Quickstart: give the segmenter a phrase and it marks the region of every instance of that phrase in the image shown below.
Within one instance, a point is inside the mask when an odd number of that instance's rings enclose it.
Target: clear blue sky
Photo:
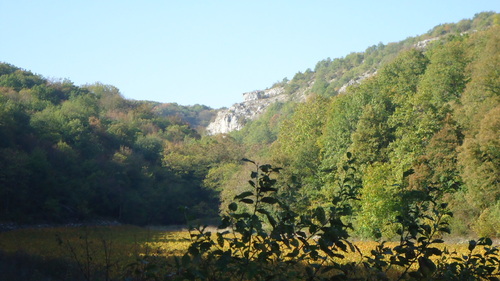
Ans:
[[[285,77],[292,78],[296,72],[314,68],[317,62],[328,57],[334,59],[356,51],[363,51],[373,44],[394,42],[426,32],[436,25],[458,21],[483,11],[500,11],[500,0],[487,0],[355,1],[331,1],[215,0],[142,1],[110,0],[0,0],[0,61],[9,63],[49,78],[66,78],[78,85],[100,82],[117,86],[125,98],[166,102],[175,102],[183,105],[204,104],[215,108],[226,107],[241,101],[243,92],[266,88]]]

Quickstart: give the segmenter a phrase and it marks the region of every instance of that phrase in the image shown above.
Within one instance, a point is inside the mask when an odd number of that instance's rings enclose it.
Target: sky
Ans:
[[[318,61],[343,57],[352,52],[359,52],[380,42],[387,44],[425,33],[438,24],[457,22],[484,11],[500,12],[500,0],[393,0],[294,1],[268,0],[179,0],[175,1],[145,0],[0,0],[0,62],[8,63],[54,80],[69,79],[77,86],[98,82],[115,86],[126,99],[146,100],[185,105],[203,104],[215,108],[228,107],[242,100],[243,92],[266,89],[285,78],[291,79],[298,72],[313,69]]]

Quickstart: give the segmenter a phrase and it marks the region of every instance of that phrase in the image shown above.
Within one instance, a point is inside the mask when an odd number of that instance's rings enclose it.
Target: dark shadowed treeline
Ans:
[[[191,212],[203,218],[216,215],[218,201],[213,192],[202,187],[202,182],[209,167],[221,161],[233,161],[241,156],[224,154],[224,160],[217,155],[203,154],[224,147],[230,139],[205,139],[185,121],[210,122],[210,109],[202,106],[182,107],[177,105],[125,100],[115,87],[98,83],[77,88],[71,81],[50,81],[40,76],[8,64],[0,64],[0,220],[20,223],[80,221],[101,219],[142,224],[150,223],[165,224],[185,222],[179,211],[179,207],[189,207]],[[185,159],[179,146],[184,143],[189,146],[198,143],[204,149],[198,151],[202,160],[193,161]],[[205,120],[195,117],[205,115]]]

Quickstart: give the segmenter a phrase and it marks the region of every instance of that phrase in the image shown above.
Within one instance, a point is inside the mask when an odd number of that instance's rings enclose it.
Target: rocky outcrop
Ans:
[[[377,73],[377,71],[373,71],[375,72],[366,72],[364,73],[360,76],[355,79],[351,79],[348,83],[344,84],[338,91],[339,93],[343,93],[346,92],[348,87],[356,84],[360,84],[362,81],[371,77]]]
[[[414,47],[420,50],[423,50],[427,48],[429,44],[430,43],[439,39],[439,37],[435,37],[437,38],[432,38],[423,40],[418,42],[414,45]]]
[[[292,100],[298,102],[304,102],[311,87],[312,87],[313,81],[311,81],[309,86],[289,96],[285,92],[284,87],[277,87],[261,91],[255,91],[243,93],[244,102],[235,104],[229,108],[220,110],[219,111],[214,121],[209,124],[206,129],[206,133],[209,135],[223,134],[242,129],[245,124],[249,121],[258,118],[271,105],[276,102]],[[339,93],[345,91],[347,87],[354,84],[358,84],[362,81],[376,74],[376,71],[372,72],[367,72],[345,84],[339,91]]]
[[[293,100],[297,102],[304,102],[315,80],[310,80],[308,86],[303,88],[298,92],[291,94],[290,96],[286,95],[283,87],[277,87],[261,91],[254,91],[243,94],[243,102],[235,104],[227,109],[219,110],[214,121],[210,123],[206,129],[207,134],[211,135],[228,133],[234,131],[240,130],[249,120],[253,120],[257,118],[272,104],[278,101],[282,101]],[[359,84],[363,81],[377,74],[377,69],[366,72],[344,84],[337,92],[342,93],[346,92],[348,87],[354,85]],[[426,49],[432,41],[439,40],[439,37],[422,40],[416,43],[413,47],[422,50]]]
[[[346,92],[348,87],[356,84],[360,84],[363,80],[367,79],[377,74],[377,70],[373,71],[369,71],[364,73],[360,76],[354,79],[352,79],[347,83],[342,86],[337,92],[342,93]],[[414,44],[413,47],[419,50],[425,50],[430,44],[432,42],[440,39],[440,37],[434,37],[436,38],[431,38],[420,41]]]
[[[272,104],[279,101],[283,101],[287,100],[287,96],[284,92],[284,87],[277,87],[261,91],[254,91],[243,94],[244,102],[235,104],[229,108],[220,110],[213,122],[209,124],[206,130],[207,134],[211,135],[228,133],[232,131],[240,130],[249,120],[254,120],[263,113]]]

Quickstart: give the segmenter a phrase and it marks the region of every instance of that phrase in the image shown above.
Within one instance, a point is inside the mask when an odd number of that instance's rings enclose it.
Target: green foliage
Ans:
[[[250,146],[257,146],[261,149],[271,144],[277,139],[278,133],[284,122],[292,115],[296,105],[294,102],[285,102],[287,103],[276,102],[268,107],[265,113],[261,115],[258,119],[249,122],[240,130],[231,133],[231,136],[243,143]]]
[[[346,167],[348,177],[339,182],[339,190],[334,196],[330,208],[317,207],[307,214],[299,215],[284,201],[277,197],[276,179],[271,176],[281,170],[270,165],[260,165],[248,159],[242,159],[254,165],[255,171],[251,171],[249,183],[252,188],[235,196],[215,233],[207,231],[207,226],[190,228],[191,243],[186,253],[181,257],[176,258],[171,279],[176,280],[364,280],[387,280],[391,269],[396,280],[496,280],[500,270],[499,247],[492,247],[492,240],[488,238],[469,241],[469,255],[459,256],[437,246],[445,242],[441,238],[443,233],[450,233],[448,219],[453,215],[447,208],[449,204],[438,201],[442,196],[442,189],[432,186],[419,190],[407,190],[398,185],[397,199],[400,203],[391,223],[399,237],[399,243],[390,249],[383,241],[368,255],[361,252],[349,239],[352,226],[344,220],[353,211],[352,202],[358,198],[358,187],[353,184],[352,168]],[[347,252],[358,252],[363,259],[359,264],[342,262]],[[483,251],[473,251],[479,246]],[[403,176],[411,174],[411,170]]]
[[[428,32],[429,35],[434,36],[440,36],[452,33],[470,32],[472,30],[483,30],[489,27],[494,24],[496,14],[493,12],[484,12],[475,14],[473,19],[468,19],[462,20],[456,24],[446,24],[438,25]]]
[[[246,156],[264,162],[276,163],[287,169],[279,175],[277,198],[289,203],[299,215],[305,215],[319,206],[330,207],[334,192],[338,191],[338,178],[345,178],[350,174],[344,168],[345,161],[357,169],[352,176],[367,191],[346,221],[362,224],[362,235],[390,235],[394,230],[370,219],[362,210],[369,210],[389,222],[392,212],[397,212],[396,188],[387,188],[394,183],[406,190],[423,190],[428,186],[438,186],[456,215],[450,224],[458,228],[461,235],[472,233],[498,235],[496,231],[499,196],[499,80],[500,58],[498,13],[480,13],[471,20],[439,26],[424,35],[385,45],[381,43],[341,58],[319,61],[313,70],[309,69],[279,83],[291,97],[309,96],[304,103],[288,102],[274,104],[261,118],[248,123],[244,129],[230,135],[211,137],[203,136],[203,128],[216,113],[212,109],[199,105],[186,107],[178,105],[126,100],[116,87],[99,83],[79,87],[67,80],[52,81],[8,64],[0,64],[0,201],[0,221],[57,222],[103,218],[138,223],[181,223],[176,209],[186,204],[194,214],[215,216],[218,209],[226,211],[236,195],[249,190],[242,179],[249,170],[236,160]],[[396,176],[409,168],[415,171],[406,182]],[[432,38],[423,49],[415,43]],[[352,85],[339,95],[339,89],[348,83]],[[373,203],[370,198],[380,198],[381,206]],[[348,151],[355,157],[345,158]]]
[[[497,272],[499,267],[498,262],[499,251],[498,247],[492,247],[492,240],[489,238],[481,238],[477,240],[470,240],[468,249],[469,253],[466,255],[459,255],[455,253],[451,253],[451,258],[444,255],[438,265],[436,279],[457,280],[499,280]],[[443,254],[450,254],[446,249]]]
[[[197,214],[204,212],[211,217],[217,212],[217,201],[212,190],[203,188],[203,180],[209,169],[196,167],[200,171],[194,174],[186,173],[164,166],[162,160],[169,143],[179,143],[199,137],[198,133],[185,122],[174,116],[163,117],[155,112],[154,103],[125,100],[115,87],[98,83],[79,88],[69,81],[48,81],[31,73],[6,64],[0,64],[0,154],[1,158],[0,187],[0,221],[14,221],[18,223],[33,223],[44,222],[53,223],[102,219],[141,224],[152,223],[180,223],[183,219],[175,215],[178,208],[186,205],[198,210]],[[224,149],[211,149],[213,155],[210,160],[218,159],[222,162],[231,157]],[[200,156],[205,152],[198,151]]]
[[[154,106],[153,111],[159,115],[164,117],[171,116],[175,116],[179,118],[183,121],[189,123],[191,127],[196,129],[200,132],[204,131],[207,126],[215,117],[216,111],[206,106],[202,105],[186,106],[182,106],[175,103],[165,103],[163,104],[159,104]]]
[[[414,165],[415,172],[410,178],[410,185],[416,188],[433,184],[438,184],[448,192],[454,192],[458,185],[462,183],[458,167],[457,150],[460,145],[462,137],[460,132],[455,122],[451,118],[449,115],[445,119],[443,125],[439,131],[430,139],[423,155],[418,158]]]
[[[285,86],[285,92],[289,94],[293,94],[297,92],[302,89],[306,88],[309,80],[311,80],[312,76],[313,76],[313,72],[311,69],[307,69],[304,73],[300,72],[299,72],[294,75],[293,79],[288,82]]]
[[[324,123],[324,117],[328,100],[319,96],[312,96],[308,102],[298,105],[292,116],[283,122],[280,132],[279,139],[274,144],[274,158],[282,165],[287,165],[293,167],[293,173],[304,172],[308,174],[314,173],[318,165],[317,161],[319,153],[319,148],[317,143],[317,139],[321,134],[321,129]],[[280,160],[279,158],[286,155],[286,158]]]
[[[404,203],[401,215],[396,217],[397,232],[400,237],[399,245],[392,248],[386,247],[383,241],[376,249],[372,251],[365,264],[372,271],[382,271],[384,277],[393,266],[400,268],[400,273],[397,280],[496,280],[499,273],[500,264],[498,247],[492,247],[492,241],[488,237],[469,241],[469,254],[460,256],[455,253],[450,253],[446,248],[442,250],[436,246],[445,242],[441,239],[441,233],[450,233],[448,218],[454,214],[447,210],[448,203],[441,203],[437,200],[442,194],[442,189],[430,186],[423,190],[417,191],[412,190],[399,192],[401,198]],[[474,253],[474,249],[478,246],[482,246],[484,250]]]
[[[376,238],[386,237],[391,239],[395,234],[396,230],[392,224],[395,216],[399,214],[403,203],[395,194],[398,194],[401,183],[400,179],[394,173],[394,167],[386,163],[375,163],[366,169],[362,180],[363,186],[360,199],[359,208],[356,218],[356,225],[359,235],[363,237]]]
[[[424,50],[409,48],[417,39],[385,46],[381,44],[370,48],[364,54],[352,54],[343,59],[328,59],[318,63],[309,83],[310,91],[323,96],[333,96],[318,103],[315,97],[296,107],[295,113],[282,125],[276,140],[271,146],[272,160],[287,169],[282,175],[284,181],[295,183],[295,187],[286,191],[307,206],[327,205],[329,192],[335,189],[335,178],[343,174],[344,155],[348,151],[355,155],[358,177],[366,188],[373,186],[370,182],[377,178],[391,180],[393,175],[412,168],[415,172],[407,182],[392,181],[417,190],[429,185],[439,185],[450,198],[452,208],[458,215],[457,223],[451,223],[464,230],[479,232],[480,227],[474,226],[484,209],[488,208],[484,216],[490,218],[486,213],[498,202],[498,177],[497,144],[496,108],[499,103],[497,92],[498,74],[498,26],[492,26],[484,31],[457,36],[451,34],[435,41]],[[360,62],[376,56],[382,56],[370,62],[378,61],[382,65],[375,75],[357,85],[349,87],[346,93],[335,96],[327,93],[339,76],[346,77],[347,72],[361,69]],[[376,190],[373,198],[389,199],[395,191]],[[379,226],[372,225],[361,232],[373,236],[380,231]],[[482,227],[488,228],[485,224],[496,224],[495,219],[481,219]],[[375,170],[372,166],[378,167],[389,165],[391,169]],[[299,74],[296,78],[298,82],[306,79],[305,74]],[[459,29],[464,30],[471,26],[464,21]],[[464,203],[470,206],[466,211],[459,210]],[[492,15],[484,14],[476,16],[491,19]],[[369,71],[371,67],[364,65],[364,71]]]
[[[388,157],[387,152],[387,148],[389,144],[394,138],[392,132],[387,123],[390,109],[388,105],[382,102],[374,101],[370,104],[364,106],[362,115],[360,117],[355,132],[351,134],[352,142],[350,150],[356,157],[358,162],[368,165],[377,161],[387,161]]]
[[[0,80],[0,87],[7,87],[12,88],[17,91],[26,88],[33,88],[34,86],[43,84],[46,81],[39,76],[34,75],[30,72],[21,70],[22,69],[18,69],[12,72],[6,71],[11,73],[1,75]]]
[[[255,171],[251,172],[250,184],[253,190],[241,193],[234,197],[234,202],[230,204],[228,213],[222,217],[218,232],[213,235],[203,227],[196,227],[191,229],[192,244],[182,258],[177,259],[175,265],[176,275],[173,279],[206,280],[325,280],[346,278],[352,265],[341,264],[335,261],[344,257],[343,253],[356,250],[355,246],[347,240],[350,225],[344,223],[343,218],[351,212],[349,201],[356,198],[357,190],[344,181],[334,201],[333,206],[327,211],[319,207],[307,215],[300,216],[276,196],[275,180],[271,175],[281,170],[270,165],[259,165],[248,159],[243,160],[255,165]],[[241,210],[241,205],[249,207]]]
[[[117,88],[99,83],[78,87],[68,80],[50,81],[9,64],[0,64],[0,220],[23,223],[83,221],[103,219],[140,224],[182,224],[179,208],[186,205],[187,212],[201,219],[212,219],[220,211],[223,223],[217,233],[208,233],[204,227],[193,230],[191,249],[170,268],[175,274],[164,278],[212,280],[319,280],[352,279],[385,280],[391,277],[402,280],[470,280],[498,278],[498,251],[487,238],[469,242],[469,254],[463,255],[450,253],[438,246],[452,226],[458,235],[499,236],[500,222],[500,124],[499,75],[500,63],[498,13],[480,13],[471,20],[439,26],[426,34],[396,43],[374,45],[362,53],[352,53],[343,58],[322,60],[313,70],[309,69],[279,83],[288,95],[309,95],[304,103],[276,103],[259,119],[249,122],[244,129],[231,135],[203,136],[203,129],[216,112],[200,104],[190,107],[124,99]],[[399,238],[399,244],[390,248],[383,242],[370,253],[362,253],[358,264],[345,264],[342,258],[346,252],[360,252],[349,241],[351,234],[372,238]],[[160,279],[146,258],[129,267],[141,278]],[[243,165],[237,160],[246,156],[264,162],[272,161],[285,168],[282,172],[268,165]],[[425,39],[435,39],[422,49],[414,44]],[[338,90],[347,83],[351,85],[340,95]],[[245,180],[247,172],[251,174],[250,184]]]

